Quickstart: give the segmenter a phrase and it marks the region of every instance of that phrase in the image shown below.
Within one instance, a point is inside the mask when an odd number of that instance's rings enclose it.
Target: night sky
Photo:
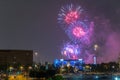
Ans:
[[[37,61],[46,61],[53,62],[53,60],[57,58],[61,58],[61,56],[60,52],[61,46],[64,42],[70,39],[68,37],[64,32],[59,26],[57,22],[58,13],[62,5],[65,5],[71,3],[80,4],[88,13],[91,18],[93,17],[93,18],[101,16],[105,18],[103,19],[109,20],[110,25],[109,30],[113,30],[110,32],[117,34],[119,38],[118,40],[120,40],[119,32],[120,30],[120,0],[0,0],[0,49],[8,49],[33,50],[37,52],[38,52]]]

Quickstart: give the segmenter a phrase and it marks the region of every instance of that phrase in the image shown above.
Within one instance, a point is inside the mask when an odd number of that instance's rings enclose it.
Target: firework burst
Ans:
[[[88,41],[89,39],[88,40],[89,36],[88,38],[89,34],[88,35],[89,31],[89,26],[88,26],[85,24],[83,23],[85,22],[77,21],[73,23],[72,23],[66,31],[65,31],[72,42],[73,40],[74,43],[78,43],[81,42],[82,43]]]
[[[78,18],[79,20],[81,16],[80,15],[82,12],[83,11],[81,7],[80,6],[76,6],[72,4],[71,5],[63,6],[60,11],[58,15],[58,23],[62,24],[63,25],[68,25],[78,20]]]
[[[79,45],[75,44],[77,45],[73,44],[68,43],[64,44],[64,47],[62,48],[62,52],[61,52],[63,56],[64,56],[70,59],[78,59],[78,55],[80,54],[80,49]]]

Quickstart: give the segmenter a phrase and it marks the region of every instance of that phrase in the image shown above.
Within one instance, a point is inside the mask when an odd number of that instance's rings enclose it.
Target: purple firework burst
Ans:
[[[64,47],[62,48],[62,52],[61,52],[63,56],[67,57],[69,59],[78,59],[78,58],[80,54],[80,49],[79,45],[75,44],[77,45],[73,44],[68,43],[64,44]]]

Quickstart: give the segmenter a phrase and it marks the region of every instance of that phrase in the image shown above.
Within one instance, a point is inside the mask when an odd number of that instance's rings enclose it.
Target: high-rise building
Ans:
[[[97,64],[97,59],[95,55],[93,58],[93,64]]]

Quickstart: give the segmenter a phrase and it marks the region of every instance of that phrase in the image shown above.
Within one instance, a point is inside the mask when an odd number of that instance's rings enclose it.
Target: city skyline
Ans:
[[[0,11],[1,9],[0,18],[0,34],[1,38],[0,41],[0,49],[7,49],[30,50],[34,50],[34,52],[38,52],[38,54],[37,58],[34,56],[37,60],[38,61],[48,61],[53,62],[54,59],[58,58],[58,59],[62,58],[61,51],[61,47],[64,42],[69,40],[68,36],[67,36],[57,23],[57,19],[59,11],[62,5],[65,5],[71,3],[82,5],[86,10],[89,14],[90,17],[94,17],[94,19],[91,19],[96,21],[96,23],[101,23],[107,25],[104,27],[100,27],[102,26],[98,24],[96,28],[96,34],[100,36],[100,40],[97,36],[96,40],[96,44],[98,44],[101,48],[98,55],[99,56],[103,58],[103,60],[108,59],[105,61],[116,61],[116,56],[117,58],[120,52],[120,41],[119,43],[120,38],[119,33],[120,35],[120,9],[119,0],[108,0],[104,1],[104,0],[99,1],[93,0],[73,0],[75,1],[69,0],[57,0],[46,1],[42,0],[38,1],[34,0],[24,1],[25,0],[21,0],[19,1],[0,1]],[[101,38],[103,38],[103,41],[101,41]],[[104,31],[99,31],[102,30]]]

